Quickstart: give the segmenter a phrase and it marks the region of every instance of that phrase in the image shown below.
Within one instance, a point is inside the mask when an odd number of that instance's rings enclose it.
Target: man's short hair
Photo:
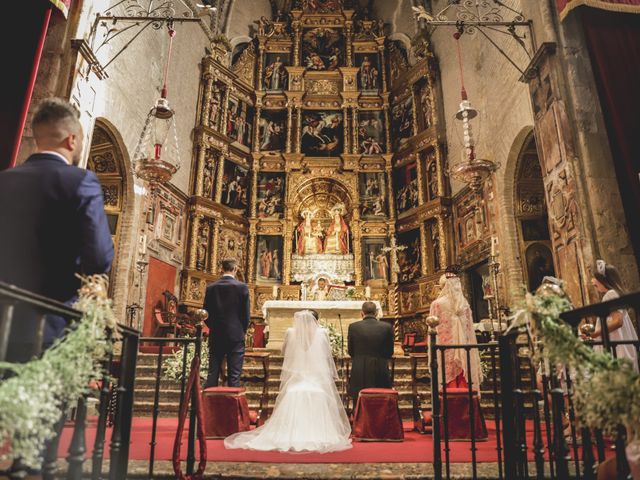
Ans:
[[[237,266],[237,260],[233,258],[227,258],[223,260],[222,261],[222,268],[223,272],[232,272]]]
[[[376,304],[370,301],[365,301],[362,305],[362,311],[365,315],[370,316],[374,316],[376,315],[378,310]]]
[[[43,131],[41,127],[50,126],[56,126],[71,133],[78,133],[81,127],[79,119],[80,114],[76,107],[61,98],[52,97],[44,100],[39,104],[33,116],[32,123],[32,130],[36,139],[42,136]]]
[[[319,315],[317,311],[312,309],[310,309],[309,312],[314,316],[316,320],[319,320]]]

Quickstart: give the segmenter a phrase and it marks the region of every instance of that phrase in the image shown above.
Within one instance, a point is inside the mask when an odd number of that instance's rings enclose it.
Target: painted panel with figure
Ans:
[[[392,128],[393,145],[396,150],[403,148],[415,133],[413,118],[413,100],[411,95],[399,101],[392,107],[392,120],[391,124]]]
[[[229,160],[225,160],[224,164],[221,203],[233,209],[244,210],[248,207],[248,192],[249,182],[248,169]]]
[[[382,111],[360,111],[358,114],[358,145],[359,153],[365,155],[374,155],[386,153],[386,138],[385,131],[384,116]]]
[[[359,173],[360,191],[361,215],[362,219],[384,219],[387,217],[386,186],[386,175],[382,172],[377,172],[373,173]]]
[[[260,114],[259,125],[259,149],[262,151],[282,152],[285,147],[286,136],[287,116],[286,111],[280,110],[274,111],[266,110],[262,110]]]
[[[277,52],[269,52],[264,54],[264,63],[263,86],[266,91],[278,91],[287,90],[288,82],[288,74],[285,66],[289,65],[289,53]]]
[[[258,283],[273,283],[282,281],[282,264],[283,240],[281,236],[259,235],[257,240],[256,261],[256,270],[257,274],[256,279]]]
[[[343,7],[343,0],[302,0],[301,2],[304,13],[335,13],[340,11]]]
[[[390,270],[389,257],[388,253],[384,252],[382,249],[387,246],[385,238],[365,238],[363,241],[362,256],[362,266],[365,281],[379,281],[385,285],[389,280],[389,274]]]
[[[423,184],[425,184],[427,201],[431,201],[438,198],[438,179],[437,170],[436,155],[434,150],[430,150],[428,151],[423,151],[420,155],[422,163],[422,168],[424,179]]]
[[[302,115],[302,130],[301,147],[302,153],[311,156],[336,156],[343,153],[344,134],[343,113],[336,111],[304,111]]]
[[[262,172],[258,174],[257,209],[258,217],[263,218],[282,218],[284,210],[285,173],[268,173]]]
[[[344,38],[340,30],[331,28],[319,27],[305,30],[302,37],[302,63],[310,70],[322,71],[323,70],[334,70],[344,64]]]
[[[398,245],[405,248],[397,253],[399,273],[398,278],[400,283],[406,283],[414,280],[421,276],[421,249],[420,230],[416,229],[398,234]]]
[[[241,281],[245,281],[246,263],[246,234],[233,230],[225,228],[222,228],[220,232],[219,243],[217,272],[221,272],[222,270],[221,263],[223,259],[232,258],[238,262],[238,271],[237,278]]]
[[[251,147],[253,115],[253,107],[242,101],[232,97],[229,100],[226,129],[225,133],[228,137],[244,146]]]
[[[419,108],[418,117],[418,125],[421,131],[429,128],[434,124],[433,117],[434,112],[433,103],[434,101],[429,83],[425,81],[417,87],[417,96]]]
[[[379,61],[379,57],[377,53],[358,53],[354,55],[354,66],[359,68],[357,75],[358,85],[360,91],[376,93],[381,87],[381,77]]]
[[[416,163],[414,162],[394,170],[393,179],[397,213],[400,214],[418,206],[419,202],[419,195]]]

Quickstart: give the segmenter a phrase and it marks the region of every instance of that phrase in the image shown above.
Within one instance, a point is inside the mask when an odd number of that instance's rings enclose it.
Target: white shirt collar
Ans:
[[[52,151],[41,151],[37,153],[43,154],[47,154],[56,156],[63,160],[66,164],[70,165],[70,162],[67,160],[68,159],[58,152]]]
[[[223,277],[229,277],[234,278],[236,277],[232,274],[223,274]]]

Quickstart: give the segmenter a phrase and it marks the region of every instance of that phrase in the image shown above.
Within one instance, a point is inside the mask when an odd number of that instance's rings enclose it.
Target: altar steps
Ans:
[[[140,353],[138,357],[135,392],[134,416],[147,416],[152,415],[155,395],[157,364],[157,355]],[[407,421],[413,418],[413,396],[411,384],[411,367],[410,358],[402,356],[395,359],[394,387],[399,393],[399,404],[402,417]],[[163,371],[160,382],[159,395],[159,415],[164,417],[177,416],[178,412],[181,389],[181,382],[167,379]],[[266,412],[270,413],[279,390],[279,381],[282,365],[282,356],[273,354],[270,359],[268,389],[268,408]],[[492,375],[488,375],[481,385],[481,402],[486,418],[494,418],[494,399]],[[418,368],[418,376],[425,378],[426,382],[419,385],[418,390],[424,407],[430,407],[430,396],[429,371],[426,361],[422,361]],[[243,382],[250,408],[257,409],[262,391],[262,384],[255,382]],[[263,374],[263,367],[253,359],[247,358],[243,370],[243,377],[257,377]],[[496,364],[496,376],[498,380],[497,390],[500,390],[500,379],[499,366]],[[342,393],[346,391],[339,380],[337,384],[338,391]],[[531,408],[531,403],[527,402],[525,406]]]

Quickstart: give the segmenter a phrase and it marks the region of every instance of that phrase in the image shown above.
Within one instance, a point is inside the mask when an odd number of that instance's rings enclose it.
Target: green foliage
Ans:
[[[343,341],[343,337],[334,324],[326,321],[320,320],[319,325],[326,330],[328,334],[333,356],[338,358],[342,356],[343,348],[342,350]]]
[[[14,375],[0,384],[0,442],[6,442],[11,447],[0,458],[18,458],[29,467],[38,468],[42,462],[41,454],[45,442],[55,436],[54,427],[64,413],[64,409],[73,407],[81,396],[88,392],[90,380],[101,377],[101,362],[111,347],[106,337],[106,328],[115,328],[115,321],[111,307],[111,302],[106,295],[107,289],[106,276],[96,276],[83,279],[83,286],[80,290],[80,296],[74,307],[83,312],[83,317],[62,339],[58,341],[39,358],[24,364],[1,363],[0,368],[12,371]]]
[[[527,295],[527,312],[520,312],[521,321],[530,325],[537,334],[543,345],[542,354],[552,365],[564,365],[572,372],[575,406],[581,422],[591,428],[600,428],[612,434],[620,424],[625,426],[631,440],[640,432],[640,376],[628,359],[617,359],[607,352],[597,352],[583,342],[575,335],[570,326],[560,319],[560,314],[573,308],[562,290],[550,288],[542,288],[534,295]]]
[[[171,355],[167,357],[163,360],[163,367],[166,377],[172,380],[178,381],[182,381],[183,359],[183,347],[178,349]],[[209,357],[208,342],[202,342],[201,353],[200,377],[202,381],[206,380],[208,373],[208,359]],[[186,371],[185,371],[187,378],[190,372],[190,367],[195,353],[195,349],[194,345],[187,345]]]

